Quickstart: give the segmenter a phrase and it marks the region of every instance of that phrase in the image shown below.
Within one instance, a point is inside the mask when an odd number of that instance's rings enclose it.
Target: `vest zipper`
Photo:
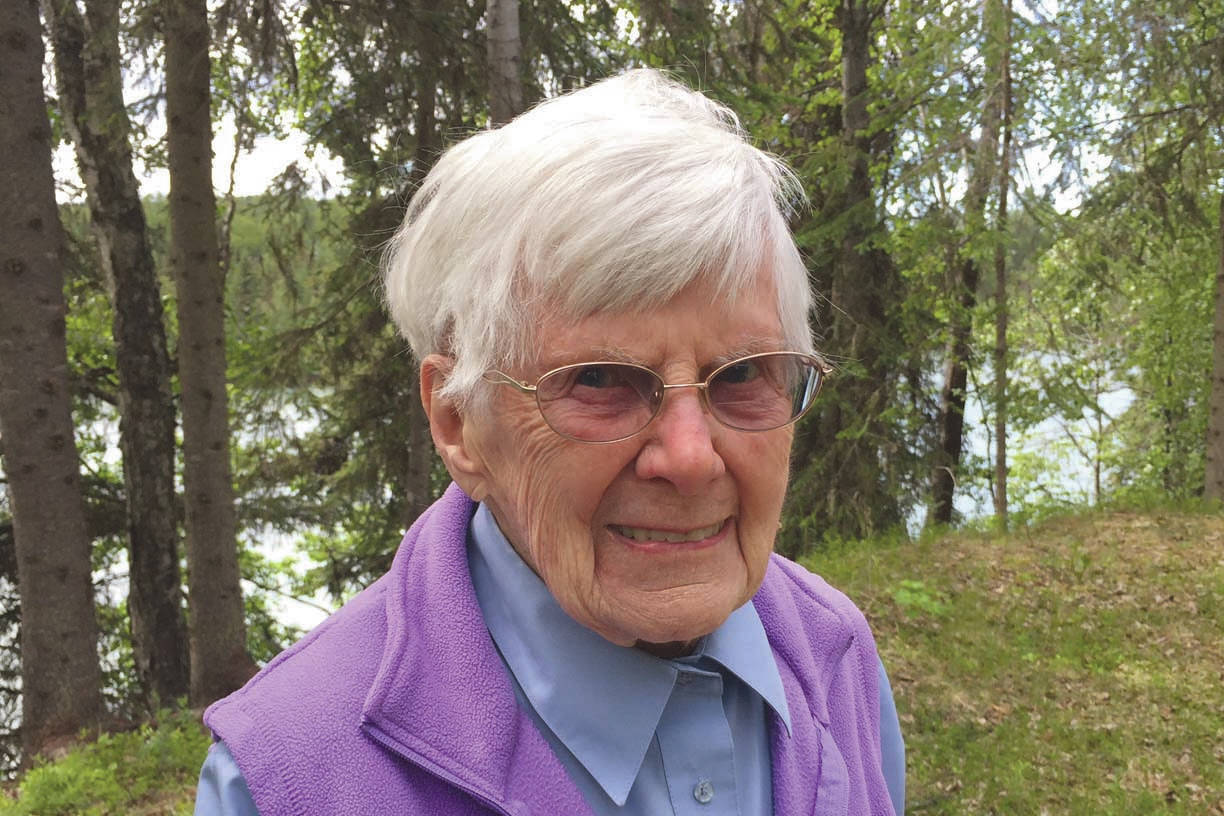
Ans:
[[[375,726],[367,722],[363,724],[363,730],[383,746],[399,755],[403,758],[467,794],[501,816],[517,816],[487,794],[474,788],[455,775],[415,751],[408,749],[401,743]]]

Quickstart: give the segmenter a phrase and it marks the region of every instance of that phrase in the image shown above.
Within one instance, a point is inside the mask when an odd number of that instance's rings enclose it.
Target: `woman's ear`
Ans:
[[[480,501],[486,492],[483,462],[472,442],[472,428],[468,427],[468,418],[453,399],[443,396],[440,392],[453,366],[453,360],[441,354],[429,354],[421,363],[419,374],[420,394],[425,413],[429,420],[431,434],[436,448],[453,480],[474,500]]]

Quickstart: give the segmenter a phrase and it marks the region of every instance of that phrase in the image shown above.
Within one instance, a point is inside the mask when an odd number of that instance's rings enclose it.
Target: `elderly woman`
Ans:
[[[787,484],[793,425],[812,405],[827,369],[812,347],[807,272],[787,228],[786,204],[798,191],[784,165],[748,144],[732,112],[652,71],[635,71],[542,104],[503,128],[481,132],[447,151],[422,185],[386,255],[386,292],[393,318],[418,358],[421,395],[436,447],[455,483],[409,530],[388,573],[204,716],[217,738],[201,777],[196,814],[853,814],[900,814],[904,766],[895,712],[866,621],[844,595],[772,551]]]

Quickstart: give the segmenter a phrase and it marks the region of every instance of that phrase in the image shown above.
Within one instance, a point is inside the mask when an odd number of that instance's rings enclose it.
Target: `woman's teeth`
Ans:
[[[722,527],[724,523],[720,522],[709,526],[683,531],[667,531],[654,529],[613,525],[613,529],[619,534],[636,541],[643,542],[661,542],[676,543],[700,541],[716,534]]]

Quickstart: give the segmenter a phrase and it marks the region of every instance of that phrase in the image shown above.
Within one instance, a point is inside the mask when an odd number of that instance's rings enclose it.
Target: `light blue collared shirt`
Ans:
[[[614,645],[572,620],[506,541],[486,507],[480,506],[469,529],[469,566],[485,622],[515,683],[516,695],[597,814],[768,814],[772,812],[771,769],[766,707],[775,712],[789,730],[789,713],[775,661],[752,603],[740,607],[688,657],[666,661],[634,649]],[[215,743],[204,765],[197,794],[195,816],[259,816],[244,780],[224,744]],[[893,695],[880,665],[881,729],[885,778],[897,815],[903,815],[905,760]]]

